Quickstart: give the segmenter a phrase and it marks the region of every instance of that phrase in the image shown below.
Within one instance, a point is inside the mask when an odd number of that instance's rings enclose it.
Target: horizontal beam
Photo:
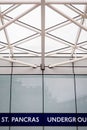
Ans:
[[[40,0],[0,0],[0,4],[40,4]]]
[[[46,0],[46,2],[44,3],[49,4],[87,4],[87,0]],[[41,0],[0,0],[0,4],[40,4],[41,2]]]
[[[46,0],[46,3],[49,4],[87,4],[87,0]]]
[[[49,65],[49,68],[57,67],[63,65],[70,63],[78,62],[79,61],[87,59],[87,56],[84,56],[80,58],[71,59],[73,60],[68,60],[63,62],[52,64]]]
[[[0,56],[0,59],[3,60],[14,63],[16,63],[24,65],[35,68],[38,66],[34,64],[30,64],[22,61],[16,60],[9,58],[5,58]]]

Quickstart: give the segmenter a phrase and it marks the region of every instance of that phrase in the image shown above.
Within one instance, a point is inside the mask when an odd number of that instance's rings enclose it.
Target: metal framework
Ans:
[[[46,4],[87,4],[87,0],[77,0],[79,1],[75,0],[45,0],[46,2]],[[37,0],[32,0],[34,1],[30,0],[24,0],[26,1],[22,0],[2,0],[4,1],[0,0],[0,4],[37,4],[42,2],[39,0],[35,1]]]
[[[76,62],[86,59],[87,59],[87,39],[85,38],[87,34],[87,0],[0,0],[0,8],[1,6],[0,13],[0,33],[1,37],[0,44],[0,59],[6,61],[20,64],[35,68],[41,65],[41,69],[44,70],[45,66],[49,68],[58,67],[56,66],[64,65],[69,63]],[[23,34],[20,39],[16,39],[16,37],[14,38],[16,40],[12,42],[11,38],[11,34],[9,30],[13,28],[15,32],[14,24],[15,25],[19,27],[20,27],[24,30],[30,31],[34,33],[28,35],[28,36],[23,37]],[[16,57],[17,55],[20,56],[20,54],[24,54],[26,56],[32,56],[32,60],[34,55],[35,56],[41,58],[41,63],[39,64],[33,63],[35,64],[29,63],[27,63],[24,61],[17,60]],[[40,14],[35,21],[36,23],[36,20],[41,23],[41,27],[34,26],[33,24],[29,24],[27,21],[27,17],[25,17],[31,15],[34,10],[39,8],[40,6]],[[65,55],[70,57],[70,60],[64,61],[58,62],[60,63],[53,62],[49,65],[46,64],[45,60],[47,57],[56,56],[56,57],[60,56]],[[40,51],[38,51],[34,49],[30,49],[29,43],[33,41],[38,38],[40,38]],[[73,43],[73,37],[71,37],[70,41],[69,38],[65,39],[62,37],[60,37],[60,34],[64,35],[67,34],[66,37],[68,37],[68,33],[73,31],[75,39]],[[51,14],[53,11],[56,19],[56,15],[58,15],[59,19],[57,24],[56,20],[51,17],[47,16]],[[53,25],[47,26],[47,21],[51,22],[53,19],[54,23]],[[29,8],[25,7],[24,11],[21,12],[22,7],[24,4],[25,6],[30,5]],[[75,27],[72,29],[67,30],[67,27],[69,27],[72,25]],[[55,44],[56,44],[54,48],[48,44]],[[36,40],[35,47],[38,48],[38,44],[36,47],[36,45],[38,41]],[[50,10],[50,14],[47,14],[47,10]],[[50,39],[49,42],[45,39]],[[17,31],[18,35],[21,35],[19,31],[19,34]],[[40,22],[38,18],[38,17],[40,17]],[[59,20],[61,16],[61,20],[59,22]],[[65,31],[62,30],[64,27]],[[57,33],[58,29],[60,31]],[[69,12],[70,11],[69,15],[67,12]],[[47,48],[46,50],[46,46],[48,46]],[[32,17],[29,18],[32,19]],[[18,14],[16,13],[19,12]],[[26,19],[24,20],[21,19]],[[19,51],[18,53],[16,52]]]

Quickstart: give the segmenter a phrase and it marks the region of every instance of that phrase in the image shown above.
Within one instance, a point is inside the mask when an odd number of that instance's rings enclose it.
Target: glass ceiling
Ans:
[[[77,61],[82,60],[87,58],[87,0],[75,0],[40,0],[33,1],[31,0],[0,0],[0,59],[5,60],[12,62],[18,62],[23,64],[24,62],[19,61],[15,61],[14,58],[16,56],[33,56],[40,57],[41,59],[42,69],[44,69],[45,62],[45,58],[48,57],[57,56],[55,57],[62,56],[68,56],[72,58],[70,62],[74,62]],[[51,65],[48,67],[54,67],[62,64],[62,63],[59,63]],[[36,67],[36,65],[28,64],[30,66]],[[67,61],[63,63],[69,62],[70,61]]]

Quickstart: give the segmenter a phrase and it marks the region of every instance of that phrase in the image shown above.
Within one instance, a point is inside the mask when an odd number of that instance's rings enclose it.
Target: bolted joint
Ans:
[[[45,70],[45,65],[40,64],[42,65],[40,65],[41,70]]]

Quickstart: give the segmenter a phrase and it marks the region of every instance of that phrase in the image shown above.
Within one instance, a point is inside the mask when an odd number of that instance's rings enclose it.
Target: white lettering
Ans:
[[[78,117],[77,120],[79,122],[87,122],[87,117]]]
[[[39,117],[12,117],[11,120],[11,122],[39,122]]]
[[[74,117],[47,117],[47,121],[50,122],[76,122],[76,118]]]

